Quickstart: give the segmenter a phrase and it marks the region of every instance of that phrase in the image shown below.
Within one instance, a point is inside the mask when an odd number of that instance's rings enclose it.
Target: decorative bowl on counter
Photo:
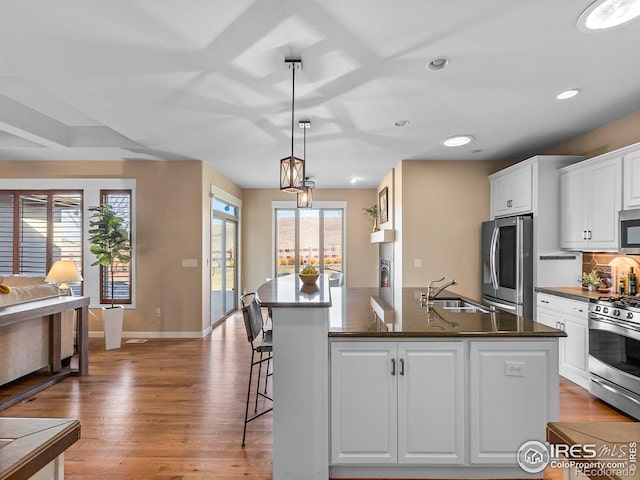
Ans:
[[[306,274],[300,273],[299,276],[304,285],[314,285],[317,280],[319,276],[319,274],[318,273],[312,274]]]

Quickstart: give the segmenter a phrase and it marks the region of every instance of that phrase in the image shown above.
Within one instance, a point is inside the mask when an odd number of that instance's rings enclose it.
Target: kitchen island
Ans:
[[[546,422],[557,420],[559,408],[558,375],[558,339],[563,332],[505,312],[483,312],[465,313],[436,306],[428,310],[419,304],[421,289],[403,288],[401,305],[396,305],[393,320],[384,323],[372,312],[371,299],[378,296],[378,289],[329,288],[327,276],[321,276],[315,288],[305,290],[298,277],[293,275],[268,281],[257,292],[263,306],[272,308],[274,352],[274,480],[345,478],[536,478],[542,475],[523,472],[516,462],[517,449],[528,440],[544,441]]]

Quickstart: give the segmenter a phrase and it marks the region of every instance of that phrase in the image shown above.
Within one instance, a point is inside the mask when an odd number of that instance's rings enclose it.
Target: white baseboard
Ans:
[[[202,338],[206,336],[212,331],[210,327],[201,332],[140,332],[122,331],[122,338],[163,338],[167,339],[196,338]],[[104,331],[89,331],[89,338],[104,338]]]

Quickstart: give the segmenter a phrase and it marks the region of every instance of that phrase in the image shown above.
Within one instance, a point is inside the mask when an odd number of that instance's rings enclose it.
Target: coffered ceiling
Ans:
[[[0,0],[0,160],[201,159],[244,188],[278,188],[279,160],[290,154],[292,76],[283,59],[300,56],[304,67],[296,74],[295,155],[302,156],[302,133],[297,121],[307,119],[313,123],[307,134],[307,172],[319,188],[371,188],[402,159],[522,159],[640,109],[640,19],[602,33],[579,32],[575,22],[593,0],[21,0]],[[445,148],[440,141],[454,134],[471,134],[476,140],[462,147]],[[559,101],[554,96],[572,87],[582,92],[571,100]],[[428,70],[431,59],[448,58],[446,69]],[[402,119],[409,122],[404,128],[393,125]]]

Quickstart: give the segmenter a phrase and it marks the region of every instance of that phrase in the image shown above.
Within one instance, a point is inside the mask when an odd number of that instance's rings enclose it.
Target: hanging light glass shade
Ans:
[[[303,183],[301,191],[297,193],[297,208],[312,208],[313,187],[315,189],[315,182],[309,180],[309,177],[306,176],[306,167],[307,163],[306,154],[306,130],[311,127],[311,122],[307,120],[299,121],[299,126],[304,129],[303,142]]]
[[[285,59],[285,60],[292,72],[292,97],[291,120],[291,155],[280,160],[280,190],[295,193],[302,191],[304,183],[304,161],[294,156],[294,123],[295,89],[295,71],[303,65],[298,57],[297,59]]]
[[[313,189],[315,186],[315,182],[308,180],[308,177],[306,177],[302,191],[297,193],[297,208],[312,208],[313,196]]]

